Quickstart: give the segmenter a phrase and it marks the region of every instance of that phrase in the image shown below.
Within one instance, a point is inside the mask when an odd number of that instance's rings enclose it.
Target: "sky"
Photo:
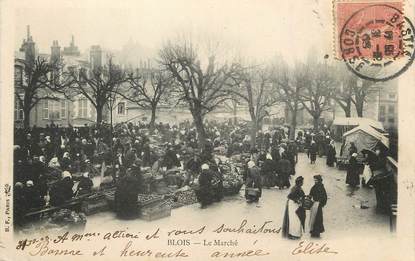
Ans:
[[[263,61],[280,54],[289,63],[305,60],[311,47],[318,51],[320,56],[333,53],[332,12],[332,1],[307,0],[287,1],[263,0],[211,0],[207,1],[181,0],[173,0],[101,1],[90,0],[70,1],[66,0],[60,1],[39,0],[35,1],[16,1],[15,23],[15,47],[18,48],[26,34],[26,25],[30,25],[31,33],[41,53],[49,53],[52,40],[58,40],[61,46],[68,46],[72,35],[75,35],[75,42],[83,52],[91,45],[98,44],[107,49],[118,50],[130,40],[135,41],[144,46],[156,51],[163,43],[170,39],[174,39],[179,34],[189,34],[199,39],[212,39],[219,42],[223,48],[252,60]]]

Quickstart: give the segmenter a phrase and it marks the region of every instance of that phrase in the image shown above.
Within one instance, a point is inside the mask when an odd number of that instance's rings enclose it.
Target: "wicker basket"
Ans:
[[[310,210],[313,204],[313,202],[310,196],[306,196],[302,201],[302,205],[304,209],[309,210]]]

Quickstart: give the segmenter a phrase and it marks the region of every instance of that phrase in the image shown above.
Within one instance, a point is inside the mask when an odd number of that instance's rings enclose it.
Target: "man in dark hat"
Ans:
[[[322,208],[326,205],[327,201],[327,194],[323,184],[321,175],[316,175],[312,178],[314,178],[315,185],[311,189],[309,195],[312,199],[314,203],[310,211],[310,229],[311,237],[320,237],[320,233],[323,233],[325,230],[323,222],[323,213]]]

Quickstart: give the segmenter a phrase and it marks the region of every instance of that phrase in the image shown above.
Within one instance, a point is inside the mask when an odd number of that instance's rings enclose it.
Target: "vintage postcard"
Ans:
[[[1,0],[0,5],[0,187],[0,260],[316,260],[375,260],[382,261],[415,260],[415,164],[414,160],[415,96],[415,0],[297,0],[293,1],[213,0],[134,0],[74,0],[58,1]]]

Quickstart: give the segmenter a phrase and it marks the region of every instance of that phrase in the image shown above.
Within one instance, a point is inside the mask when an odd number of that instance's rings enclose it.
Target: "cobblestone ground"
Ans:
[[[290,180],[293,185],[295,177],[302,175],[305,179],[303,189],[307,195],[313,183],[313,175],[319,174],[323,176],[324,183],[328,196],[328,202],[323,211],[326,231],[321,238],[328,239],[343,238],[351,236],[389,234],[389,216],[376,213],[376,201],[374,189],[360,188],[353,191],[345,184],[346,172],[325,165],[326,158],[318,158],[315,165],[310,165],[306,154],[299,154],[299,159],[296,168],[296,175]],[[114,213],[110,212],[99,213],[88,217],[87,230],[93,230],[105,227],[109,228],[120,229],[127,227],[138,231],[152,227],[168,228],[172,227],[196,227],[200,225],[211,224],[215,225],[224,223],[238,226],[244,218],[251,224],[261,225],[265,221],[271,221],[270,226],[277,228],[281,227],[288,189],[280,190],[276,188],[263,189],[263,194],[258,204],[247,204],[243,196],[244,191],[242,187],[240,194],[235,196],[226,198],[222,202],[214,204],[205,209],[200,209],[198,203],[172,210],[172,216],[150,222],[140,220],[126,221],[117,219]],[[368,201],[369,208],[365,209],[360,208],[361,201]],[[309,238],[308,232],[303,238]],[[307,230],[308,220],[306,220],[306,232]]]

